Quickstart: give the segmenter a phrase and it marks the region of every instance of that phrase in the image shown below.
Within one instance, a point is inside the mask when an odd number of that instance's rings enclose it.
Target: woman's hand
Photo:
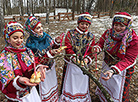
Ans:
[[[55,41],[58,43],[60,43],[62,39],[62,36],[59,36],[55,38]]]
[[[57,49],[53,49],[52,48],[51,53],[55,55],[56,54],[60,54],[58,53],[62,52]]]
[[[92,46],[92,50],[93,54],[94,52],[98,53],[102,50],[100,49],[102,48],[95,46],[93,48]]]
[[[19,83],[23,84],[27,86],[36,86],[38,84],[35,83],[31,83],[29,78],[25,77],[19,77]]]
[[[84,58],[84,61],[87,65],[89,61],[88,58]]]
[[[45,77],[45,68],[50,68],[46,65],[43,65],[39,66],[37,71],[40,71],[41,75],[41,81],[45,82],[44,81]]]
[[[102,79],[106,81],[110,79],[112,76],[114,72],[112,70],[108,70],[103,74],[107,76],[106,77],[102,77]]]

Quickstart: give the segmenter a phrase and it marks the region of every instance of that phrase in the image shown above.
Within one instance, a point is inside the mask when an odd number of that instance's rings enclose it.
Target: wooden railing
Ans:
[[[73,15],[71,12],[69,13],[58,13],[58,15],[53,16],[49,16],[49,21],[70,21],[78,18],[77,17],[78,14]],[[6,17],[4,18],[5,22],[6,23],[12,20],[14,20],[23,24],[24,24],[27,19],[29,16],[14,16],[12,17]],[[93,18],[97,18],[105,16],[109,16],[109,12],[95,12],[92,14]],[[34,16],[37,17],[41,22],[45,22],[46,21],[46,17]]]

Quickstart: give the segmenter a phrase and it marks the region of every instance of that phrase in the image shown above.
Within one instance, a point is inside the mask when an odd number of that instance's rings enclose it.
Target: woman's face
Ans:
[[[43,27],[41,23],[39,23],[34,30],[34,32],[38,34],[39,36],[42,35],[43,35]]]
[[[88,30],[88,29],[90,25],[88,22],[80,22],[78,26],[80,30],[84,31]]]
[[[115,34],[118,34],[123,32],[124,30],[125,32],[126,26],[122,24],[114,24],[113,28],[114,27]]]
[[[23,33],[19,31],[14,33],[10,36],[9,41],[9,42],[11,45],[12,46],[18,49],[19,47],[20,49],[20,46],[23,42]]]

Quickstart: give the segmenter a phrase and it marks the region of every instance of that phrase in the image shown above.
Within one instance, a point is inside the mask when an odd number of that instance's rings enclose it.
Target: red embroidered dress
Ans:
[[[28,48],[20,49],[16,49],[9,46],[3,49],[0,54],[0,90],[5,94],[7,98],[13,101],[21,101],[23,97],[30,93],[32,87],[27,86],[20,84],[18,80],[19,76],[23,76],[29,78],[30,78],[32,74],[34,71],[34,60],[35,58],[35,62],[37,66],[38,62],[41,62],[40,58],[36,57],[34,57],[34,55],[30,49]],[[47,55],[42,56],[45,57],[47,57]]]
[[[84,75],[80,68],[78,67],[73,63],[69,60],[74,57],[72,55],[65,60],[67,65],[66,70],[66,75],[65,73],[63,88],[62,93],[60,98],[60,102],[66,102],[64,101],[71,102],[91,102],[91,100],[89,92],[89,86],[88,81],[89,79],[87,75]],[[66,47],[67,45],[66,54],[77,55],[78,55],[78,59],[80,54],[82,54],[84,57],[85,52],[89,45],[88,53],[87,51],[86,58],[90,59],[89,60],[89,63],[91,63],[93,57],[92,52],[92,46],[93,46],[95,42],[94,41],[94,35],[91,33],[87,31],[85,32],[80,31],[78,27],[74,30],[70,30],[67,34],[65,40],[65,45]],[[80,50],[81,52],[78,51]],[[82,44],[81,42],[82,40]]]

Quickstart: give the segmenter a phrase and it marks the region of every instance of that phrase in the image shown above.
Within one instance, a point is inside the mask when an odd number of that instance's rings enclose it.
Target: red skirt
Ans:
[[[134,66],[131,68],[127,69],[125,82],[124,87],[123,95],[122,102],[129,102],[129,88],[131,79],[134,72]]]

